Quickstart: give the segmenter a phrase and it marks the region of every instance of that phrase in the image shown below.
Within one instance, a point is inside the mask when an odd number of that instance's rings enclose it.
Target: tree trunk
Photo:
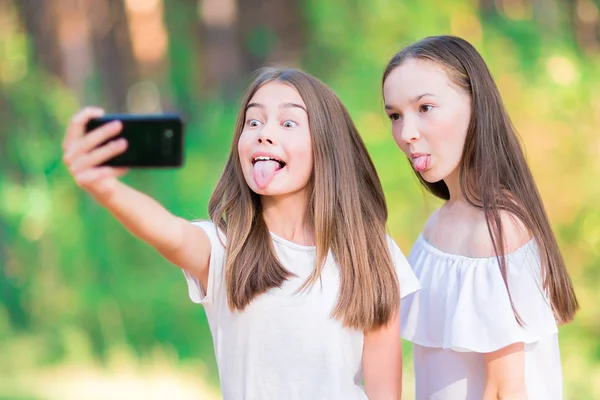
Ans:
[[[495,2],[495,0],[478,0],[479,8],[481,16],[485,18],[491,18],[496,16],[497,14],[497,10]]]
[[[88,13],[91,24],[91,38],[95,64],[99,79],[100,90],[103,95],[104,103],[107,109],[116,112],[127,112],[127,94],[135,75],[135,67],[128,27],[128,23],[124,0],[95,0],[88,3]]]
[[[28,35],[32,42],[32,59],[38,64],[42,66],[47,73],[61,79],[63,78],[62,61],[57,29],[56,0],[15,0],[14,3]]]
[[[305,47],[306,38],[305,25],[302,9],[302,0],[245,0],[239,3],[239,32],[243,50],[242,66],[245,74],[251,72],[267,63],[275,63],[290,66],[298,66]]]
[[[197,0],[182,0],[178,2],[164,2],[164,18],[169,40],[169,67],[170,83],[174,104],[178,111],[188,115],[192,113],[193,104],[201,91],[200,78],[203,72],[200,68],[201,53],[200,48],[200,29]]]
[[[241,61],[242,57],[240,44],[238,40],[238,24],[241,18],[243,19],[247,17],[241,13],[238,4],[244,1],[228,0],[200,0],[199,5],[200,18],[196,26],[202,40],[201,62],[203,74],[201,82],[203,94],[211,96],[218,92],[227,100],[238,99],[241,87],[242,76]]]
[[[591,0],[576,0],[578,1],[569,0],[568,4],[570,20],[575,37],[580,48],[585,54],[590,55],[597,53],[600,48],[599,39],[600,28],[599,17],[599,6]]]

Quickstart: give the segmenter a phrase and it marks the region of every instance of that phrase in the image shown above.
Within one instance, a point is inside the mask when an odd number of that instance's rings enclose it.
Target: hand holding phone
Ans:
[[[183,124],[177,115],[105,115],[103,109],[92,107],[83,109],[73,117],[68,127],[63,144],[64,154],[63,159],[75,181],[78,185],[98,198],[110,195],[118,185],[117,178],[124,174],[127,168],[159,168],[180,167],[183,162]]]
[[[128,144],[125,152],[105,161],[103,165],[118,167],[137,168],[180,168],[183,164],[183,143],[184,125],[181,118],[176,114],[149,114],[145,115],[125,114],[111,114],[89,120],[85,129],[88,133],[112,121],[120,121],[122,128],[118,136],[109,140],[124,138]]]

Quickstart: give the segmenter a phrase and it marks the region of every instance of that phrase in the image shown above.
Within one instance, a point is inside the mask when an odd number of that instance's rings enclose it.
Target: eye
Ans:
[[[297,126],[298,124],[295,122],[290,120],[286,120],[285,122],[284,120],[283,126],[286,128],[293,128]]]
[[[395,113],[391,113],[393,114],[389,114],[389,116],[390,120],[395,121],[399,120],[401,118],[400,115],[401,114]]]
[[[257,127],[263,124],[258,120],[256,119],[249,119],[246,123],[248,126],[253,127]]]
[[[421,105],[419,110],[423,113],[427,113],[433,109],[433,106],[429,104],[423,104],[425,105]]]

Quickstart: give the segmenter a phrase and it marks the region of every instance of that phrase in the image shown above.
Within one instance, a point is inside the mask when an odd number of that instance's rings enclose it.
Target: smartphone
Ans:
[[[111,121],[118,120],[122,122],[122,129],[119,135],[108,140],[107,142],[121,137],[127,140],[128,146],[125,152],[107,161],[103,165],[117,167],[140,168],[180,168],[183,164],[184,122],[178,114],[108,114],[98,118],[90,120],[85,127],[87,133]]]

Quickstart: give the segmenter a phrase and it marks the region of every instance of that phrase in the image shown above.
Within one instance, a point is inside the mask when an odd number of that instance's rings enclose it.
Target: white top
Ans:
[[[525,327],[519,326],[515,318],[496,258],[475,258],[445,253],[431,245],[420,235],[409,256],[409,261],[422,286],[420,291],[408,297],[403,303],[401,314],[402,336],[413,343],[417,400],[481,400],[485,381],[485,371],[482,353],[495,351],[513,343],[525,342],[525,377],[529,400],[562,400],[562,375],[557,333],[557,325],[542,285],[539,255],[534,239],[507,256],[507,273],[510,292],[517,311],[525,323]]]
[[[321,279],[308,291],[294,294],[315,268],[316,247],[298,245],[271,234],[278,259],[286,269],[298,276],[290,278],[279,288],[272,289],[252,300],[243,312],[231,312],[228,306],[224,275],[225,249],[219,240],[214,223],[204,221],[195,224],[205,230],[211,242],[210,267],[206,294],[197,279],[184,271],[192,301],[204,305],[213,339],[223,400],[284,400],[367,399],[362,384],[362,369],[363,331],[345,329],[339,321],[330,317],[337,300],[339,289],[338,268],[332,257],[328,257],[322,271]],[[419,289],[419,284],[406,259],[394,241],[388,235],[388,243],[399,278],[401,295],[403,297]]]

